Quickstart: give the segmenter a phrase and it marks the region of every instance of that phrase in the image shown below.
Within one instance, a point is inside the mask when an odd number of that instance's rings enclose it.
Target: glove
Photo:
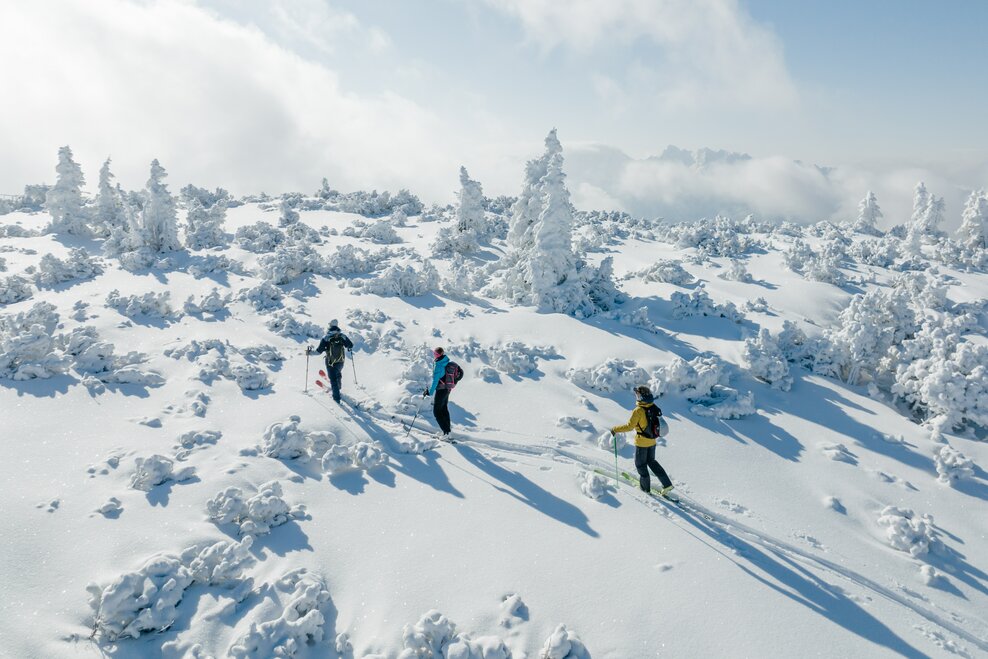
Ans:
[[[306,346],[305,354],[307,355],[311,355],[313,351],[313,350],[312,346]]]
[[[430,394],[429,388],[426,388],[423,393],[423,397],[428,397]]]
[[[612,430],[609,431],[612,438],[616,436],[616,433]]]

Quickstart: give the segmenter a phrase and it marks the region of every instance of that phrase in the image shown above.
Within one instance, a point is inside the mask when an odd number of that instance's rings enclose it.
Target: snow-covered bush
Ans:
[[[291,311],[285,309],[273,313],[265,323],[267,329],[280,336],[297,339],[311,338],[316,339],[322,337],[325,333],[322,327],[310,321],[299,321]]]
[[[436,290],[439,284],[439,274],[435,267],[429,262],[424,262],[417,271],[411,264],[403,266],[395,264],[391,265],[381,274],[371,279],[352,279],[348,281],[348,285],[357,288],[360,292],[385,296],[412,297],[420,296]]]
[[[73,248],[67,260],[62,260],[49,253],[42,257],[38,270],[34,274],[35,284],[40,288],[50,288],[68,281],[92,279],[103,272],[103,267],[82,248]]]
[[[511,653],[501,640],[491,636],[473,638],[469,635],[458,634],[456,625],[438,610],[430,610],[414,625],[404,625],[402,633],[403,650],[398,654],[398,659],[442,658],[471,659],[511,659]]]
[[[364,470],[369,470],[381,465],[385,464],[387,460],[386,455],[377,445],[367,442],[358,442],[350,447],[350,453],[352,462],[355,467]]]
[[[141,569],[124,574],[104,587],[91,582],[87,587],[90,597],[89,604],[93,611],[93,630],[110,642],[127,637],[137,638],[144,632],[157,632],[168,629],[179,616],[178,607],[187,589],[194,584],[231,587],[245,582],[248,588],[239,595],[240,600],[249,593],[250,581],[242,582],[244,571],[255,562],[249,550],[254,539],[247,537],[240,542],[222,541],[189,547],[179,556],[166,554],[149,559]]]
[[[0,316],[0,378],[10,378],[16,380],[25,380],[37,378],[47,378],[65,371],[68,365],[64,357],[56,352],[56,344],[52,334],[60,321],[53,304],[45,302],[35,303],[28,311],[16,314]]]
[[[280,205],[279,226],[283,228],[295,224],[299,222],[300,215],[293,207],[289,199],[283,199]]]
[[[272,251],[279,245],[285,241],[285,233],[267,222],[257,222],[257,223],[238,228],[234,236],[234,243],[243,249],[256,253],[267,253]]]
[[[716,385],[726,386],[730,379],[728,365],[718,357],[710,357],[699,356],[688,362],[677,357],[669,364],[656,369],[649,384],[654,395],[681,394],[691,399],[707,396]]]
[[[582,493],[589,498],[594,499],[598,499],[607,493],[610,484],[607,478],[593,471],[581,470],[578,476],[579,487]]]
[[[777,342],[767,328],[761,328],[756,338],[746,340],[743,352],[743,358],[750,373],[755,377],[767,382],[774,388],[789,392],[794,381],[789,372],[789,361],[783,353]]]
[[[988,346],[963,341],[958,333],[951,333],[949,326],[944,332],[939,328],[925,329],[914,340],[905,342],[902,360],[895,373],[895,382],[891,388],[892,393],[904,399],[918,414],[931,418],[935,426],[959,428],[970,422],[988,428]],[[929,331],[932,335],[926,349],[917,349],[915,345],[922,342]],[[921,350],[929,354],[918,354]]]
[[[121,296],[118,290],[114,289],[105,298],[106,306],[115,309],[121,314],[131,318],[141,316],[154,317],[158,318],[171,316],[173,311],[170,305],[170,292],[156,293],[149,292],[143,295],[137,295]]]
[[[322,259],[309,244],[294,242],[285,242],[277,246],[272,253],[264,254],[258,259],[259,269],[258,276],[275,284],[285,284],[309,272],[321,272],[323,268]]]
[[[935,464],[938,475],[938,480],[943,483],[952,484],[956,482],[972,478],[975,472],[974,462],[962,453],[946,444],[935,450]]]
[[[191,257],[187,269],[188,273],[197,278],[201,278],[212,273],[228,273],[244,275],[245,271],[240,261],[233,261],[224,255],[208,254],[207,255]]]
[[[790,247],[783,253],[783,260],[786,267],[793,272],[804,273],[809,264],[815,260],[816,254],[807,242],[797,238]]]
[[[546,640],[538,659],[591,659],[590,653],[576,634],[568,629],[565,624],[560,624]]]
[[[718,275],[720,278],[745,283],[751,283],[753,278],[742,261],[733,258],[729,268]]]
[[[737,323],[744,322],[744,316],[730,300],[724,305],[715,304],[707,292],[700,287],[688,294],[676,291],[671,294],[671,301],[673,305],[672,314],[673,318],[679,319],[690,318],[699,316],[722,317]]]
[[[250,288],[240,290],[237,294],[237,299],[249,303],[257,312],[264,312],[279,308],[283,306],[282,301],[284,296],[281,290],[269,281],[265,280],[258,285]]]
[[[257,365],[249,363],[234,364],[227,371],[227,375],[244,391],[251,391],[267,389],[273,386],[266,371]]]
[[[338,447],[339,441],[335,434],[327,431],[305,431],[300,428],[301,419],[296,415],[291,415],[286,422],[278,422],[269,426],[264,433],[259,449],[262,454],[271,457],[281,459],[319,459],[326,453]]]
[[[259,485],[254,496],[248,498],[240,488],[230,487],[219,493],[207,502],[206,509],[209,518],[217,524],[237,524],[241,536],[251,535],[255,536],[267,534],[273,528],[305,515],[305,506],[290,507],[283,497],[283,491],[279,481],[271,481]]]
[[[583,388],[607,393],[618,391],[631,391],[634,387],[641,386],[649,380],[649,374],[632,360],[621,360],[612,358],[595,367],[573,368],[566,371],[565,377],[578,386]]]
[[[867,265],[885,268],[892,268],[902,256],[901,241],[893,236],[887,235],[879,239],[869,239],[854,243],[850,250],[850,256]]]
[[[207,208],[197,199],[193,199],[189,205],[186,219],[185,236],[185,243],[188,248],[198,250],[224,246],[228,243],[227,236],[223,229],[226,217],[226,204],[217,203]]]
[[[73,155],[69,146],[59,147],[58,155],[59,161],[55,168],[57,174],[56,183],[47,192],[45,206],[52,219],[49,230],[54,233],[66,233],[80,235],[89,235],[89,229],[87,224],[88,213],[84,206],[81,190],[85,182],[81,168],[73,159]]]
[[[711,417],[721,419],[734,419],[755,414],[754,395],[750,391],[743,394],[732,388],[715,384],[707,395],[689,398],[695,404],[691,406],[690,411],[698,416]]]
[[[911,509],[905,509],[887,505],[881,512],[877,521],[879,525],[886,528],[886,538],[890,546],[900,551],[907,552],[916,558],[936,549],[939,542],[933,522],[933,517],[927,514],[918,517]]]
[[[138,490],[149,491],[155,487],[167,481],[174,481],[179,482],[193,478],[195,471],[194,467],[186,467],[177,471],[174,470],[174,461],[162,455],[155,454],[145,458],[135,458],[135,470],[131,478],[131,487]]]
[[[210,292],[203,296],[197,301],[194,296],[190,295],[184,304],[183,309],[186,314],[201,316],[207,315],[216,316],[221,314],[226,311],[231,299],[231,294],[221,295],[217,287],[213,287]]]
[[[727,217],[718,216],[712,221],[706,219],[692,223],[682,223],[669,228],[669,238],[675,240],[677,246],[683,249],[692,247],[696,248],[699,255],[705,258],[720,257],[734,258],[763,249],[763,243],[750,235],[752,227],[744,222],[739,222]]]
[[[25,300],[30,298],[33,294],[29,281],[25,278],[19,275],[13,275],[0,278],[0,304],[11,304]]]
[[[249,629],[245,634],[232,644],[228,651],[228,655],[237,659],[268,657],[293,657],[304,648],[323,641],[325,617],[319,608],[331,598],[324,580],[301,567],[287,573],[275,583],[273,588],[266,589],[266,595],[271,601],[265,603],[265,611],[274,608],[276,617],[259,623],[251,622]]]
[[[524,376],[534,372],[538,369],[538,360],[544,360],[558,358],[558,353],[550,346],[530,346],[520,341],[509,341],[501,344],[485,345],[478,343],[475,339],[470,342],[449,347],[448,352],[470,360],[478,359],[494,368],[499,372],[512,376]]]
[[[239,205],[234,203],[229,192],[222,188],[218,187],[213,191],[203,188],[198,187],[192,184],[189,184],[179,190],[181,198],[187,207],[191,208],[194,203],[197,203],[204,208],[208,209],[215,206],[230,207],[234,205]]]

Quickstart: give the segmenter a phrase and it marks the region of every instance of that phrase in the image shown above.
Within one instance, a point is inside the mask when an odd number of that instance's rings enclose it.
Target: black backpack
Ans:
[[[345,348],[344,339],[341,333],[336,332],[329,339],[326,360],[328,364],[333,365],[343,362],[345,358]]]
[[[644,428],[640,430],[640,434],[645,438],[656,439],[661,436],[661,421],[662,413],[659,407],[654,404],[645,408],[646,419],[646,423]]]
[[[446,366],[443,380],[445,381],[447,389],[453,389],[458,382],[464,377],[464,371],[460,366],[454,362],[450,361]]]

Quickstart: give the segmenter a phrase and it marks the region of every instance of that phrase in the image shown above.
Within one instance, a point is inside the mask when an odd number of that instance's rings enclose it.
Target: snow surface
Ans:
[[[849,226],[779,227],[723,219],[670,226],[603,214],[579,215],[579,234],[593,268],[610,255],[624,304],[586,318],[543,312],[479,293],[508,249],[502,234],[485,236],[470,253],[436,257],[431,249],[457,219],[451,209],[422,213],[410,202],[365,194],[336,197],[331,210],[318,199],[251,202],[227,208],[223,237],[208,226],[208,250],[157,253],[151,267],[104,252],[99,237],[43,233],[48,215],[16,212],[0,217],[4,273],[0,280],[0,501],[0,655],[15,657],[493,657],[988,656],[988,486],[983,363],[988,286],[984,273],[940,258],[951,252],[924,238],[911,256],[899,237],[855,233]],[[649,498],[614,477],[614,445],[605,429],[628,420],[635,384],[651,385],[670,428],[656,452],[683,497],[683,508]],[[430,404],[420,394],[431,372],[428,348],[443,344],[467,375],[450,397],[456,445],[435,441]],[[339,407],[314,383],[323,360],[303,354],[335,317],[356,345],[344,372],[345,403]],[[619,469],[634,472],[628,436],[617,440]],[[508,219],[487,207],[491,227]]]

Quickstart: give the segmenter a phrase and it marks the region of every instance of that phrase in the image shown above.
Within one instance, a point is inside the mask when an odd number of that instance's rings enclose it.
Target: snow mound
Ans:
[[[253,538],[247,537],[238,543],[225,541],[189,547],[180,556],[164,555],[150,559],[140,570],[124,574],[105,587],[92,583],[86,587],[91,596],[89,603],[94,613],[93,630],[107,640],[113,641],[126,637],[138,638],[142,633],[162,631],[169,628],[179,616],[178,608],[187,589],[193,584],[210,585],[234,585],[242,579],[243,571],[255,562],[249,551]]]
[[[939,543],[933,523],[933,519],[928,513],[918,517],[911,509],[905,509],[892,506],[887,506],[882,510],[878,519],[878,525],[886,528],[886,537],[890,546],[900,551],[907,552],[915,557],[925,555]]]
[[[565,624],[560,624],[551,635],[547,638],[539,655],[540,659],[590,659],[590,653],[574,632],[568,630]]]
[[[158,485],[170,481],[180,482],[192,478],[195,473],[194,467],[186,467],[174,472],[174,461],[162,455],[155,454],[145,458],[135,458],[136,467],[131,479],[131,487],[143,491],[149,491]]]
[[[578,477],[579,486],[582,493],[589,498],[593,499],[597,499],[604,495],[609,489],[609,480],[602,475],[591,471],[581,470]]]
[[[501,640],[495,637],[480,637],[476,639],[457,633],[455,624],[437,610],[430,610],[414,625],[405,625],[402,632],[404,650],[398,655],[398,659],[511,659],[511,653]]]
[[[637,386],[641,386],[649,380],[649,374],[633,360],[621,360],[612,358],[595,367],[573,368],[566,371],[565,377],[578,386],[587,389],[608,393],[618,391],[629,391]]]
[[[500,627],[510,628],[520,623],[527,621],[529,617],[528,609],[520,595],[513,593],[505,595],[500,607],[500,613],[498,623]]]
[[[249,631],[233,644],[229,649],[228,655],[235,658],[260,657],[294,657],[305,645],[317,643],[323,640],[325,617],[319,608],[331,598],[324,580],[301,567],[288,573],[276,582],[273,588],[268,589],[267,594],[274,601],[272,605],[280,608],[280,614],[276,617],[261,623],[251,622]]]
[[[269,533],[272,528],[304,516],[304,507],[290,507],[284,499],[281,484],[275,480],[259,485],[257,493],[248,499],[240,488],[230,487],[219,493],[206,503],[208,517],[217,524],[237,524],[241,536],[251,535],[255,536]]]

